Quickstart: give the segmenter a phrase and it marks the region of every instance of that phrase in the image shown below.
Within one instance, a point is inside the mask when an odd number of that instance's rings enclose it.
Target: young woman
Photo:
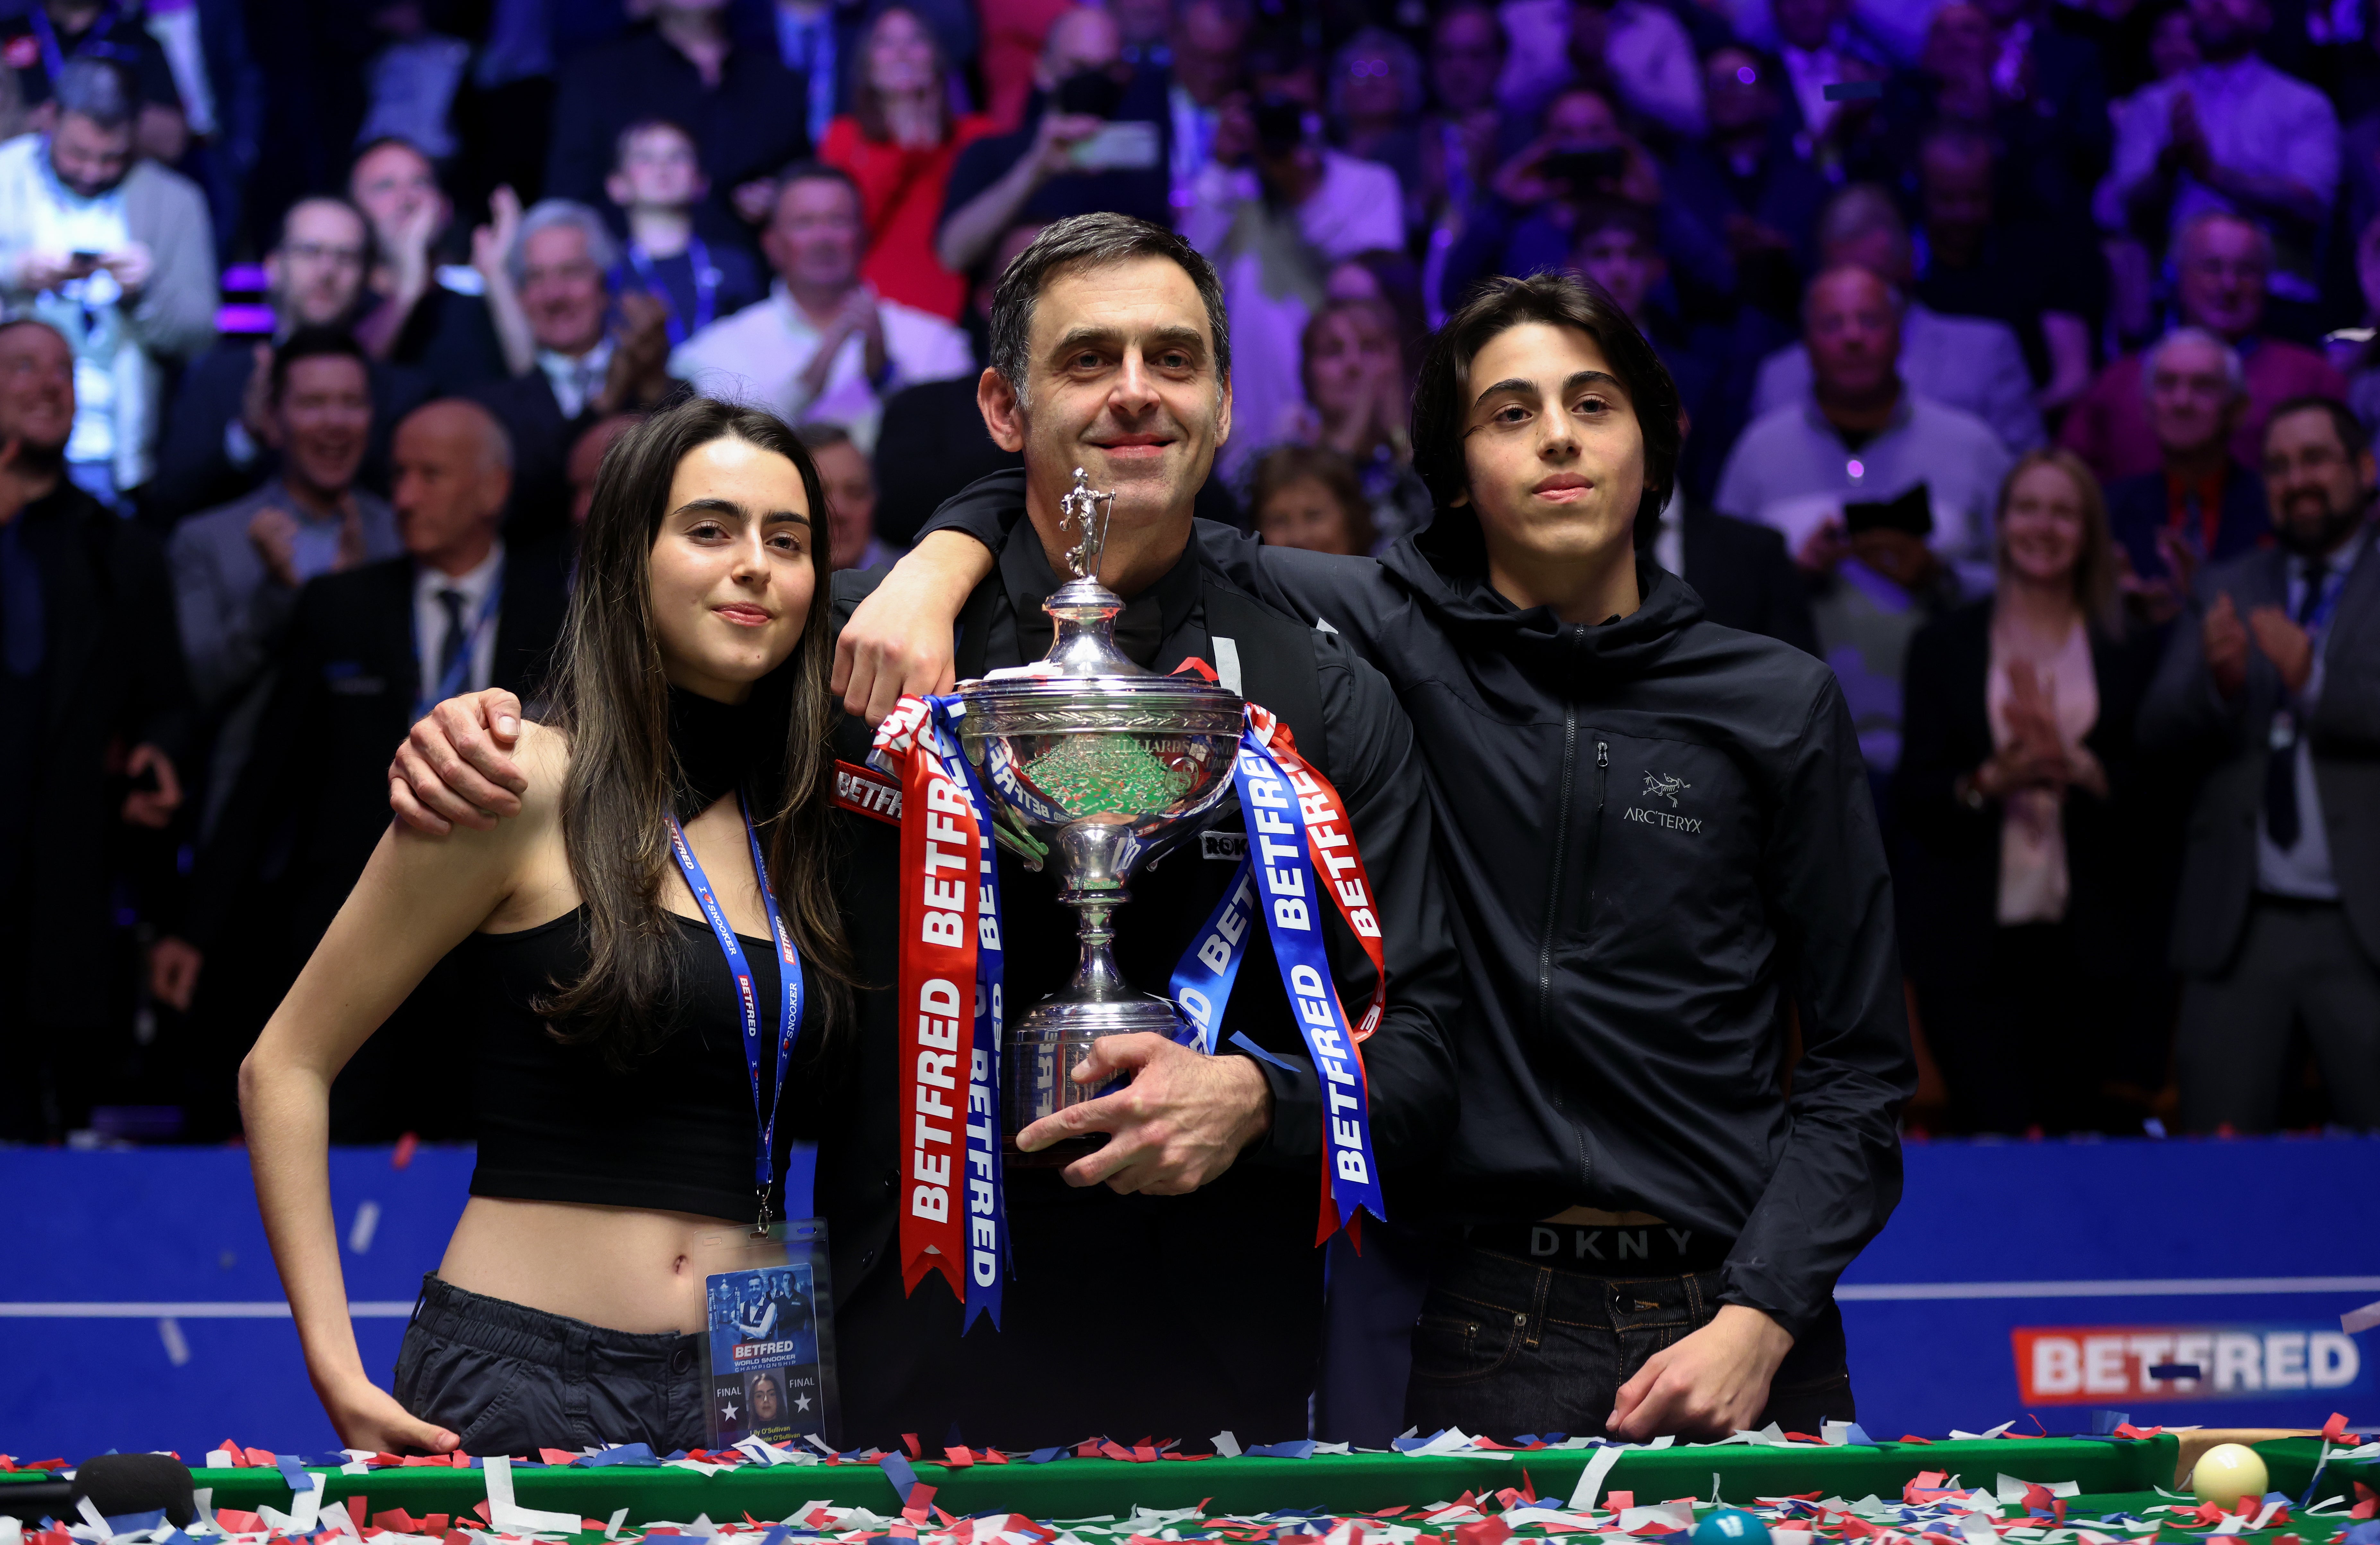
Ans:
[[[641,1440],[665,1454],[704,1437],[700,1346],[708,1275],[783,1261],[784,1249],[752,1234],[778,1199],[796,1102],[808,1102],[846,966],[820,845],[832,787],[826,607],[812,604],[826,573],[816,468],[789,428],[767,413],[693,397],[624,433],[603,458],[545,722],[521,724],[522,819],[437,841],[395,827],[241,1068],[241,1097],[261,1208],[316,1390],[344,1444],[389,1451],[510,1453]],[[327,1093],[340,1068],[442,956],[460,947],[471,978],[480,1145],[469,1200],[406,1332],[392,1394],[366,1374],[347,1312],[325,1162]],[[698,888],[710,892],[724,923],[707,922]]]

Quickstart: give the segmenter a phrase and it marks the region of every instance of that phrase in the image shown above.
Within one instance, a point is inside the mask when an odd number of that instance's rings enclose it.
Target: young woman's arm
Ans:
[[[540,843],[552,841],[559,759],[550,735],[531,728],[521,749],[529,782],[523,820],[504,821],[491,832],[464,829],[443,840],[397,825],[384,834],[351,895],[240,1067],[240,1100],[261,1211],[316,1392],[345,1445],[389,1452],[454,1450],[455,1435],[408,1416],[364,1370],[347,1308],[327,1171],[329,1091],[339,1070],[441,958],[513,898]]]

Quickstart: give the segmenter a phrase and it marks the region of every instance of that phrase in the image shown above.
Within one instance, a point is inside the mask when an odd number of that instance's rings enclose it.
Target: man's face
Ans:
[[[1900,328],[1889,291],[1882,280],[1864,269],[1848,269],[1827,273],[1813,284],[1805,309],[1804,337],[1819,388],[1841,396],[1861,396],[1881,390],[1894,375],[1900,346]]]
[[[371,418],[369,381],[361,361],[343,354],[308,357],[290,365],[274,413],[283,436],[283,452],[292,472],[312,488],[333,495],[343,494],[353,481],[366,448]]]
[[[1978,6],[1953,2],[1937,10],[1929,22],[1920,61],[1925,69],[1949,78],[1988,67],[1998,52],[1995,30],[1990,18]]]
[[[1165,41],[1173,25],[1172,6],[1169,0],[1118,0],[1111,8],[1128,44],[1145,47]]]
[[[391,501],[407,551],[416,557],[431,562],[468,550],[493,532],[509,490],[509,475],[491,459],[484,430],[473,408],[452,401],[431,404],[407,416],[398,427],[393,444],[394,477]]]
[[[2151,425],[2163,453],[2170,456],[2186,456],[2202,453],[2228,436],[2241,404],[2227,375],[2224,360],[2214,347],[2191,338],[2168,344],[2155,355],[2147,387]]]
[[[31,323],[10,326],[0,332],[0,444],[14,438],[45,457],[62,452],[71,431],[75,411],[72,352],[63,339],[48,325]]]
[[[522,244],[523,271],[519,295],[534,340],[540,347],[572,356],[582,355],[601,342],[609,298],[604,276],[589,254],[587,232],[574,225],[555,225],[534,231]]]
[[[2363,517],[2375,483],[2374,459],[2369,450],[2350,459],[2328,411],[2310,408],[2276,418],[2266,426],[2264,448],[2264,480],[2277,535],[2291,551],[2309,555],[2324,554],[2337,546]]]
[[[1937,239],[1969,240],[1980,237],[1991,225],[1993,210],[1992,159],[1980,144],[1937,141],[1928,145],[1922,153],[1922,171],[1926,225]]]
[[[130,165],[134,131],[130,122],[114,129],[104,128],[79,114],[62,114],[51,134],[49,150],[52,167],[62,183],[79,197],[91,198],[105,193],[122,180]]]
[[[846,441],[814,452],[814,458],[828,502],[828,524],[832,568],[855,567],[873,540],[873,515],[878,494],[869,463],[853,444]]]
[[[1645,444],[1633,407],[1596,339],[1581,329],[1530,322],[1497,334],[1475,356],[1467,371],[1464,452],[1467,490],[1461,499],[1475,509],[1492,557],[1506,566],[1527,558],[1559,561],[1587,557],[1630,542],[1645,481]]]
[[[1716,49],[1704,67],[1708,117],[1714,133],[1725,135],[1768,124],[1777,112],[1777,100],[1761,77],[1758,63],[1750,53],[1734,47]]]
[[[1575,257],[1581,270],[1608,291],[1633,321],[1641,318],[1647,295],[1662,275],[1665,267],[1661,255],[1633,230],[1617,225],[1592,232],[1580,242]]]
[[[1544,122],[1545,138],[1556,148],[1572,151],[1612,150],[1624,144],[1624,134],[1610,104],[1598,93],[1573,90],[1563,94],[1548,106]]]
[[[1357,51],[1342,63],[1344,72],[1340,82],[1342,108],[1348,118],[1367,123],[1394,123],[1404,111],[1403,89],[1387,48],[1374,47]]]
[[[2211,217],[2188,228],[2179,255],[2178,301],[2186,321],[2233,342],[2254,331],[2261,322],[2266,290],[2267,268],[2260,233],[2242,221]]]
[[[1089,71],[1116,69],[1122,62],[1122,33],[1113,18],[1103,11],[1077,8],[1063,12],[1052,25],[1045,43],[1039,67],[1045,91],[1075,75]]]
[[[365,225],[351,210],[332,201],[310,201],[294,207],[287,217],[281,244],[266,258],[266,267],[275,310],[284,322],[303,325],[334,325],[347,316],[357,302],[364,280],[367,249]]]
[[[1472,7],[1450,13],[1439,25],[1433,37],[1429,67],[1438,99],[1450,113],[1463,114],[1493,103],[1495,88],[1506,58],[1501,35],[1490,14]]]
[[[694,145],[686,135],[673,128],[655,126],[632,134],[616,169],[606,181],[606,193],[617,206],[683,210],[701,198],[708,189]]]
[[[1171,40],[1174,78],[1201,106],[1216,106],[1237,85],[1246,27],[1232,19],[1218,6],[1194,3],[1183,11]]]
[[[1805,50],[1814,50],[1823,47],[1829,40],[1844,10],[1844,0],[1775,0],[1774,18],[1780,37],[1790,45]]]
[[[607,418],[589,427],[572,446],[565,467],[565,477],[571,491],[571,519],[574,531],[583,528],[590,512],[601,460],[613,442],[638,420],[633,416],[624,414]]]
[[[839,179],[814,176],[790,183],[781,191],[771,225],[761,237],[764,250],[776,273],[794,289],[832,292],[846,289],[855,282],[864,234],[859,206],[853,190]]]
[[[2254,43],[2270,23],[2264,0],[2191,0],[2188,7],[2193,34],[2202,53],[2209,58],[2226,59],[2237,56]]]
[[[385,243],[425,204],[435,204],[443,210],[445,202],[428,161],[407,146],[392,143],[376,148],[357,162],[350,174],[349,198],[366,213]],[[436,224],[443,227],[444,221],[443,214]]]
[[[1120,529],[1188,519],[1191,505],[1230,429],[1230,388],[1219,376],[1207,311],[1189,275],[1170,259],[1153,256],[1063,273],[1045,282],[1031,321],[1026,401],[1016,409],[1021,435],[994,434],[1005,449],[1023,450],[1029,483],[1052,517],[1078,467],[1086,469],[1093,489],[1117,491],[1112,517]]]

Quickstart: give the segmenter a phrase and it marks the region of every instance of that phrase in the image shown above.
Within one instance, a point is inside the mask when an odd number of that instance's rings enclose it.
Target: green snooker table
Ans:
[[[1756,1508],[1790,1545],[1876,1539],[1880,1545],[1990,1545],[1989,1528],[2011,1545],[2096,1545],[2103,1539],[2171,1542],[2213,1533],[2257,1545],[2324,1545],[2372,1516],[2367,1488],[2380,1488],[2380,1459],[2329,1456],[2308,1510],[2300,1508],[2325,1447],[2314,1438],[2275,1439],[2255,1444],[2289,1509],[2262,1530],[2189,1513],[2195,1501],[2173,1492],[2183,1441],[2166,1434],[2138,1440],[2007,1439],[1833,1447],[1729,1444],[1624,1449],[1604,1476],[1597,1512],[1570,1513],[1569,1498],[1594,1450],[1550,1448],[1427,1457],[1387,1453],[1135,1462],[1069,1455],[1050,1462],[746,1464],[716,1470],[682,1465],[511,1466],[513,1505],[580,1520],[579,1540],[630,1539],[649,1529],[736,1532],[756,1544],[917,1537],[931,1545],[1060,1545],[1211,1539],[1230,1545],[1325,1534],[1337,1545],[1370,1539],[1385,1545],[1502,1545],[1503,1539],[1594,1532],[1615,1543],[1682,1535],[1682,1515],[1652,1506],[1683,1498]],[[418,1464],[354,1473],[318,1468],[329,1509],[358,1497],[365,1539],[393,1545],[462,1524],[445,1545],[465,1545],[490,1528],[474,1508],[489,1500],[487,1470]],[[263,1540],[294,1507],[283,1469],[257,1466],[194,1471],[226,1534]],[[1975,1506],[1924,1505],[1912,1487],[1998,1493],[1996,1524]],[[2031,1514],[2003,1476],[2062,1490],[2063,1517]],[[61,1532],[40,1538],[28,1527],[27,1545],[71,1545]],[[925,1494],[900,1490],[911,1474]]]

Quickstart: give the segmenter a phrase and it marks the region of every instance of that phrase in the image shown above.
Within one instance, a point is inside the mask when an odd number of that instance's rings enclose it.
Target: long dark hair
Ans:
[[[885,6],[861,29],[850,67],[849,92],[853,114],[866,140],[881,143],[891,140],[892,133],[882,97],[869,78],[869,59],[877,32],[892,11],[902,11],[925,34],[931,51],[936,89],[934,102],[939,126],[937,143],[949,141],[954,126],[951,103],[953,72],[940,36],[918,11],[908,6],[896,4]]]
[[[729,437],[785,456],[798,470],[815,526],[806,548],[815,589],[795,652],[754,693],[785,719],[783,756],[764,758],[750,792],[753,816],[785,923],[801,953],[817,1013],[804,1040],[817,1046],[839,1014],[851,970],[825,863],[837,708],[829,688],[831,606],[823,486],[808,450],[781,418],[763,410],[694,395],[657,411],[613,440],[601,463],[551,690],[550,723],[569,739],[572,759],[560,810],[568,863],[582,901],[590,953],[587,972],[539,1006],[562,1041],[598,1046],[616,1066],[664,1040],[676,985],[673,929],[660,898],[674,864],[666,830],[677,770],[669,738],[670,707],[650,594],[650,559],[678,465],[698,447]]]

